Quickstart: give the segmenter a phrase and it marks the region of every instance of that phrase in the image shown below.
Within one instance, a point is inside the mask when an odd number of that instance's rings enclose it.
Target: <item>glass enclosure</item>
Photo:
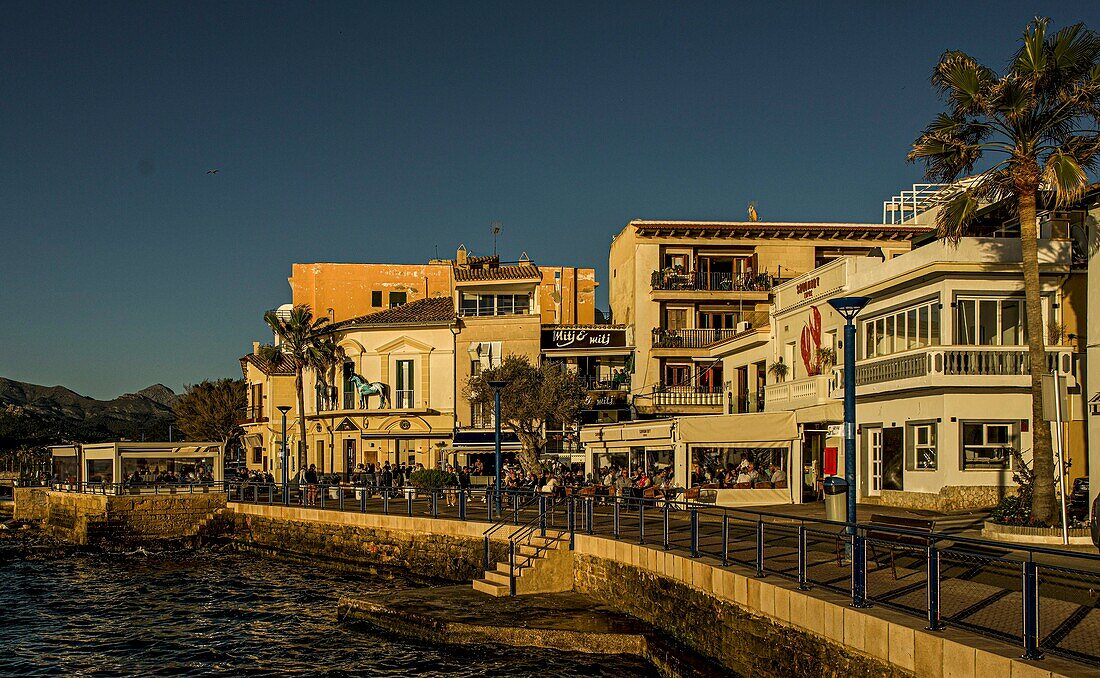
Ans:
[[[213,482],[214,457],[150,458],[123,456],[121,460],[121,471],[125,482],[132,484]]]
[[[55,481],[67,483],[75,483],[77,480],[78,466],[76,457],[52,457],[52,476]]]
[[[711,485],[721,488],[736,488],[740,489],[786,487],[788,475],[789,448],[758,448],[711,446],[691,446],[691,485]]]
[[[113,470],[114,463],[112,459],[103,459],[101,460],[86,460],[86,468],[85,481],[91,483],[114,483]]]

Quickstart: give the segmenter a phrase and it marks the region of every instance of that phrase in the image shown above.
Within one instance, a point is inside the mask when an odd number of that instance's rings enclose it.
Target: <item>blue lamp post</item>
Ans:
[[[281,451],[282,473],[282,497],[284,505],[289,505],[288,482],[288,472],[287,465],[288,461],[286,435],[287,437],[287,413],[292,407],[283,405],[276,408],[282,413],[282,430]]]
[[[853,605],[857,607],[866,606],[865,594],[866,590],[863,543],[856,530],[857,518],[856,451],[855,429],[856,389],[855,367],[856,357],[856,330],[854,319],[869,302],[871,298],[854,296],[831,299],[828,303],[845,319],[844,334],[844,407],[844,439],[845,479],[848,486],[847,503],[847,532],[851,537],[853,565]]]
[[[856,520],[856,485],[855,394],[856,328],[853,320],[871,299],[867,297],[843,297],[829,300],[829,304],[845,319],[844,332],[844,398],[843,402],[844,422],[844,445],[845,479],[848,484],[848,513],[849,533],[853,533]]]
[[[494,391],[495,462],[495,486],[497,514],[502,513],[501,469],[502,465],[501,440],[501,390],[506,386],[507,382],[500,380],[487,381],[487,385]]]

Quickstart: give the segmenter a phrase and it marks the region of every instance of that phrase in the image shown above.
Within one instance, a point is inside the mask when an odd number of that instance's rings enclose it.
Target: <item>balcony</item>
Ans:
[[[668,386],[658,385],[652,396],[652,404],[658,407],[705,406],[722,408],[724,400],[724,395],[721,390],[706,387],[678,386]]]
[[[652,329],[652,349],[704,349],[720,342],[768,325],[769,321],[769,314],[765,311],[754,311],[741,314],[742,321],[733,328],[679,329],[674,330],[658,328]]]
[[[766,273],[754,274],[687,272],[677,272],[672,269],[654,270],[651,275],[651,289],[663,291],[746,291],[769,292],[774,284],[774,278]]]
[[[629,392],[630,388],[630,375],[627,373],[607,378],[591,377],[574,377],[581,388],[587,391],[624,391]]]
[[[861,395],[913,388],[934,387],[991,387],[1030,388],[1030,355],[1025,346],[949,346],[927,347],[899,354],[857,362],[856,371],[857,393]],[[1076,384],[1073,374],[1073,349],[1068,347],[1048,347],[1045,372],[1057,370],[1071,387]],[[834,368],[834,388],[839,389],[842,384],[843,367]]]
[[[790,411],[818,405],[826,404],[837,399],[832,394],[838,389],[841,372],[837,370],[827,374],[817,375],[779,383],[770,384],[765,387],[765,399],[768,411]]]

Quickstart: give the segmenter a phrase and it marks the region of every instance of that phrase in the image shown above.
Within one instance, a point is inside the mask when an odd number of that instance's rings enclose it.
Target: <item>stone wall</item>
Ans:
[[[56,538],[63,539],[76,544],[89,544],[89,526],[93,528],[107,520],[107,496],[75,493],[52,492],[48,493],[46,516],[43,526],[46,532]]]
[[[14,487],[13,492],[14,507],[13,518],[17,520],[40,521],[46,518],[48,507],[48,489],[40,487]]]
[[[277,506],[234,504],[232,531],[238,543],[278,554],[285,557],[319,559],[356,568],[396,567],[418,576],[456,581],[469,581],[482,576],[484,552],[483,532],[488,525],[482,523],[400,516],[336,512]],[[507,543],[493,542],[490,562],[506,559]]]
[[[909,676],[909,672],[859,653],[850,652],[823,639],[751,614],[733,604],[666,578],[642,572],[632,566],[590,556],[576,556],[574,570],[575,590],[587,594],[612,607],[649,623],[667,632],[676,640],[741,675],[808,676],[832,675],[853,677],[890,676]]]
[[[945,486],[937,493],[929,493],[889,490],[883,490],[878,504],[887,506],[946,512],[992,507],[998,504],[1004,496],[1015,494],[1016,487],[980,486]]]
[[[115,545],[195,538],[226,507],[227,495],[223,493],[144,494],[112,496],[48,491],[44,526],[51,535],[79,544],[95,544],[105,539]]]

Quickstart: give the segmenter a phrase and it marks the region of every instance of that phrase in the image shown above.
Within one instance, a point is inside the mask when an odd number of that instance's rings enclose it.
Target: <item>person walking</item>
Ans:
[[[305,473],[305,480],[307,487],[307,505],[310,506],[316,505],[318,492],[318,473],[314,464],[310,464]]]

